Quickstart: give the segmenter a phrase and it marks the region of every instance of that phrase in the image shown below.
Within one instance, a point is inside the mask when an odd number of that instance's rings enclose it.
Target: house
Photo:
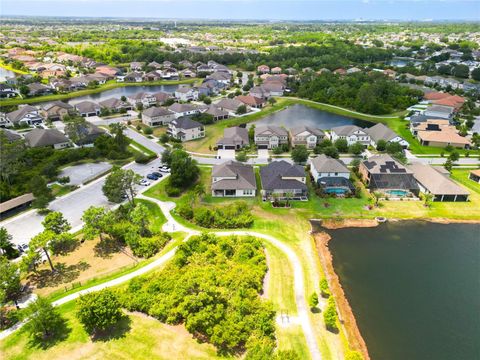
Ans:
[[[210,104],[205,112],[205,113],[210,115],[212,116],[214,121],[222,120],[225,119],[229,118],[229,112],[225,110],[221,109],[214,104]]]
[[[284,128],[276,126],[270,125],[260,125],[255,128],[254,137],[255,144],[257,145],[258,149],[271,149],[285,144],[288,145],[288,132]]]
[[[67,116],[71,115],[74,111],[74,107],[67,103],[60,101],[55,101],[42,105],[40,112],[43,117],[52,121],[63,120]]]
[[[111,112],[118,112],[132,110],[132,105],[119,99],[115,98],[109,98],[107,99],[99,102],[99,104],[102,108],[106,109]]]
[[[198,92],[196,88],[185,86],[176,89],[174,94],[176,99],[187,102],[187,101],[196,100],[198,99]]]
[[[347,140],[348,146],[358,142],[365,146],[370,145],[371,139],[367,132],[363,129],[355,125],[344,125],[346,126],[333,127],[330,132],[332,143],[339,139],[343,139]]]
[[[200,123],[189,118],[185,117],[181,117],[170,122],[168,126],[167,133],[174,138],[183,141],[181,142],[193,140],[205,137],[205,131],[204,126]]]
[[[260,86],[265,93],[267,94],[267,99],[268,97],[277,96],[283,96],[285,88],[285,84],[283,82],[279,81],[267,81],[260,85]]]
[[[127,97],[127,101],[133,106],[138,107],[141,103],[144,108],[146,108],[152,106],[156,104],[157,100],[155,96],[149,93],[144,92],[141,92],[134,94]]]
[[[29,95],[32,96],[39,96],[48,94],[52,93],[53,89],[49,87],[39,83],[32,83],[27,85],[28,89],[29,87]]]
[[[248,129],[240,127],[232,127],[224,129],[224,137],[217,141],[217,149],[233,149],[237,150],[249,145],[249,138]]]
[[[398,143],[405,149],[409,148],[409,143],[388,127],[382,123],[378,123],[370,128],[366,128],[365,131],[370,137],[370,144],[375,147],[376,147],[379,141],[383,140],[387,143],[394,143],[394,142]]]
[[[165,125],[169,123],[175,119],[175,114],[171,111],[165,108],[161,107],[150,107],[142,112],[142,122],[146,125],[152,127],[158,126]]]
[[[239,108],[240,107],[245,105],[244,103],[236,99],[224,98],[220,99],[215,105],[219,108],[226,111],[231,115],[236,115]]]
[[[279,161],[272,161],[266,166],[260,168],[260,176],[262,188],[262,196],[264,200],[274,197],[280,198],[301,199],[306,199],[308,194],[305,171],[303,167],[299,165],[291,164],[283,159]]]
[[[203,94],[207,96],[213,95],[217,94],[228,86],[223,83],[213,79],[207,79],[203,81],[203,82],[198,88],[199,96]]]
[[[368,186],[371,192],[379,192],[386,196],[393,198],[400,198],[412,196],[412,194],[416,196],[419,192],[419,187],[413,175],[413,172],[394,159],[390,155],[384,154],[372,156],[368,159],[361,162],[359,168],[359,172],[362,179]]]
[[[147,73],[143,76],[143,80],[148,81],[157,81],[161,79],[162,79],[162,74],[158,71],[155,70]]]
[[[434,167],[430,165],[419,163],[413,163],[408,165],[408,169],[412,171],[413,175],[417,182],[421,192],[425,194],[429,194],[433,195],[433,201],[445,202],[448,201],[454,202],[461,201],[468,201],[469,196],[469,192],[457,184],[445,174],[440,172],[437,167]]]
[[[429,107],[424,111],[424,115],[425,115],[431,118],[451,119],[453,117],[454,111],[454,107],[448,106],[438,105],[434,105]]]
[[[269,66],[265,65],[261,65],[257,67],[257,72],[264,74],[269,73],[270,71],[270,70]]]
[[[157,70],[162,68],[162,65],[156,62],[157,61],[154,61],[150,62],[147,66],[148,68],[152,68]]]
[[[183,60],[179,62],[179,66],[180,65],[184,68],[189,69],[194,67],[194,66],[190,61],[186,60]]]
[[[350,171],[341,160],[335,159],[322,154],[310,160],[310,172],[316,184],[317,184],[322,188],[325,193],[332,193],[338,195],[343,195],[347,193],[351,193],[354,191],[354,187],[350,180]]]
[[[161,73],[163,79],[171,80],[178,79],[179,75],[178,70],[172,67],[167,67],[169,68],[164,68]]]
[[[101,109],[100,105],[91,101],[83,101],[74,105],[76,112],[77,110],[82,117],[98,116],[100,113]]]
[[[256,196],[257,185],[256,184],[256,179],[253,166],[230,160],[222,164],[214,166],[212,170],[212,182],[211,186],[212,192],[212,196],[217,197],[252,197]]]
[[[141,71],[143,67],[144,64],[141,62],[131,62],[130,65],[130,69],[133,71]]]
[[[274,74],[280,74],[282,71],[281,67],[274,67],[271,69],[271,73]]]
[[[316,128],[312,128],[307,126],[301,126],[290,129],[289,134],[292,147],[299,145],[303,145],[309,149],[315,148],[320,142],[324,140],[326,134],[321,130]]]
[[[193,115],[197,114],[201,112],[198,106],[196,106],[193,104],[185,104],[175,103],[168,107],[168,109],[174,113],[176,118]]]
[[[143,80],[143,74],[139,72],[132,72],[123,77],[123,80],[126,82],[142,82]]]
[[[193,71],[189,69],[184,69],[186,70],[182,70],[181,73],[184,76],[182,77],[188,78],[192,78],[196,77],[196,73]]]
[[[455,126],[450,125],[448,120],[427,120],[426,122],[418,124],[414,129],[414,131],[420,143],[425,146],[442,147],[451,146],[459,148],[470,148],[471,144],[469,140],[465,137],[460,136]]]
[[[76,145],[86,147],[93,145],[96,139],[107,132],[105,130],[87,121],[77,125],[76,134],[78,135],[78,139],[71,139]]]
[[[65,135],[59,131],[55,129],[42,129],[36,128],[29,132],[24,135],[26,143],[29,147],[51,147],[55,149],[62,149],[68,147],[70,143],[69,139]]]
[[[257,97],[250,95],[240,95],[235,97],[236,100],[240,101],[247,106],[253,108],[263,108],[266,103],[266,102],[263,98]]]
[[[469,174],[469,179],[478,183],[480,183],[480,169],[475,169],[477,170],[471,170]]]
[[[5,116],[8,122],[14,125],[37,125],[42,123],[44,119],[40,114],[38,109],[30,105],[19,106],[19,109],[15,111],[7,113]]]
[[[353,68],[350,68],[346,70],[346,74],[351,74],[355,73],[363,71],[362,70],[356,67],[351,67]]]
[[[3,134],[8,142],[12,142],[23,139],[22,138],[22,136],[16,132],[5,129],[0,129],[0,133]]]
[[[161,91],[159,92],[153,94],[153,95],[156,99],[156,103],[159,105],[163,105],[167,100],[172,99],[172,95],[170,93]]]
[[[346,70],[342,68],[337,68],[339,69],[336,69],[332,72],[335,74],[340,75],[344,75],[348,72]]]
[[[5,84],[0,84],[0,98],[8,98],[15,97],[17,94],[12,86]]]
[[[227,72],[214,72],[206,77],[207,80],[211,79],[222,83],[226,85],[229,85],[231,81],[231,75]]]

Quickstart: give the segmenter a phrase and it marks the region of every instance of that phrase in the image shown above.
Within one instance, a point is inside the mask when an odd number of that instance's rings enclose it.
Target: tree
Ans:
[[[337,148],[340,153],[347,153],[348,151],[348,143],[346,139],[337,139],[334,144],[336,148]]]
[[[37,270],[37,265],[41,260],[41,256],[39,252],[35,249],[30,248],[22,257],[20,263],[20,270],[25,273],[31,272],[32,271],[36,272]]]
[[[309,157],[309,153],[306,147],[302,145],[298,145],[291,151],[291,156],[295,163],[300,164],[305,163]]]
[[[255,133],[255,124],[253,124],[249,127],[248,131],[249,141],[250,143],[254,143]]]
[[[247,155],[245,151],[241,151],[236,154],[236,160],[240,162],[246,162],[247,160]]]
[[[26,85],[21,85],[19,88],[20,94],[25,97],[29,95],[30,91],[29,87]]]
[[[451,172],[452,168],[453,168],[453,164],[451,159],[449,157],[444,164],[444,168],[450,172]]]
[[[6,257],[0,255],[0,305],[3,305],[10,301],[16,301],[20,295],[21,291],[20,273],[18,267],[15,263],[10,262]]]
[[[246,105],[240,105],[237,109],[236,114],[241,115],[246,113],[247,111],[247,109]]]
[[[454,66],[452,70],[452,75],[456,77],[462,78],[466,78],[465,79],[469,77],[469,67],[466,65],[462,64],[458,64]]]
[[[23,138],[18,140],[9,141],[4,131],[0,131],[0,177],[9,184],[12,177],[16,175],[19,171],[22,165],[22,160],[25,153],[25,142]]]
[[[62,233],[67,232],[72,228],[68,221],[64,218],[62,213],[57,211],[53,211],[48,214],[47,215],[42,222],[42,224],[46,230],[49,230],[58,235]]]
[[[320,292],[322,297],[324,298],[328,298],[330,295],[330,291],[328,286],[328,282],[326,278],[323,278],[320,282]]]
[[[423,193],[424,203],[425,207],[430,207],[431,205],[432,200],[434,199],[434,195],[430,193],[425,193],[424,195]]]
[[[50,187],[48,187],[44,177],[39,175],[32,177],[29,186],[30,190],[35,198],[32,204],[35,208],[45,208],[52,199],[53,198]]]
[[[97,207],[91,206],[83,213],[82,220],[84,222],[83,233],[84,239],[91,240],[98,236],[100,237],[100,241],[103,241],[102,235],[105,231],[106,219],[106,210],[102,207]]]
[[[323,153],[328,156],[333,158],[338,159],[339,157],[339,152],[336,146],[328,146],[323,149]]]
[[[118,299],[115,293],[108,289],[81,296],[77,301],[77,310],[76,315],[80,322],[88,333],[95,335],[108,329],[115,325],[123,316]]]
[[[5,254],[8,252],[7,251],[11,250],[13,246],[11,242],[12,236],[10,235],[5,227],[1,227],[0,230],[0,248],[1,254]]]
[[[118,167],[114,167],[110,174],[108,175],[102,188],[102,191],[109,201],[117,203],[121,203],[125,198],[129,201],[131,205],[134,205],[134,198],[137,192],[136,188],[136,184],[141,180],[141,176],[137,174],[131,169],[125,170]]]
[[[147,207],[141,203],[138,203],[129,213],[130,220],[132,224],[138,227],[140,236],[151,236],[149,229],[150,222],[149,219],[149,213]]]
[[[458,152],[458,151],[455,150],[450,153],[449,158],[452,162],[453,163],[457,162],[459,160],[460,156]]]
[[[162,153],[161,158],[161,162],[166,165],[171,166],[172,152],[171,150],[167,148]]]
[[[28,312],[30,316],[29,320],[26,325],[26,328],[32,338],[36,341],[44,341],[61,334],[64,330],[64,320],[58,312],[46,298],[38,297],[28,308]]]
[[[313,292],[309,298],[309,306],[312,310],[316,308],[319,302],[318,296],[316,292]]]
[[[194,183],[197,179],[199,175],[199,169],[195,160],[193,160],[189,154],[182,149],[176,149],[172,151],[171,160],[171,174],[169,178],[169,181],[172,186],[179,188],[185,188],[189,186]]]
[[[364,150],[364,146],[359,142],[357,142],[349,146],[349,152],[355,155],[360,155]]]
[[[476,67],[478,68],[473,69],[471,73],[472,80],[473,79],[477,81],[480,81],[480,67]]]
[[[48,261],[52,271],[53,273],[55,270],[49,254],[49,249],[50,243],[55,237],[55,233],[50,230],[46,230],[38,234],[33,238],[31,239],[30,244],[30,248],[38,250],[42,250],[47,258]]]
[[[110,132],[112,135],[116,144],[118,147],[120,152],[125,152],[129,144],[129,139],[125,136],[124,131],[126,128],[125,124],[119,123],[113,123],[109,125]]]
[[[70,121],[66,122],[65,129],[65,133],[70,139],[73,143],[78,144],[82,144],[86,141],[88,134],[86,130],[88,126],[86,119],[80,116],[76,116],[72,118],[71,117]]]
[[[376,149],[379,151],[385,151],[386,149],[387,142],[385,140],[381,139],[376,143]]]

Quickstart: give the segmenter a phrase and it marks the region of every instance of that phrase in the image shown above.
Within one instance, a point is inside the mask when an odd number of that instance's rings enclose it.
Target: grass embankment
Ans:
[[[0,60],[0,67],[18,74],[22,75],[29,74],[29,72],[22,70],[16,69]]]
[[[68,332],[64,340],[47,349],[32,345],[28,339],[28,335],[23,328],[0,343],[0,357],[6,359],[33,359],[37,360],[70,359],[153,359],[170,359],[179,358],[179,353],[183,359],[217,359],[216,349],[212,345],[205,343],[201,344],[188,333],[183,326],[171,326],[163,324],[157,320],[139,313],[128,313],[128,321],[123,321],[108,339],[92,341],[79,322],[75,315],[75,302],[71,302],[59,307],[59,311],[67,321]]]
[[[28,104],[51,101],[58,100],[64,100],[82,96],[94,94],[117,88],[131,86],[145,86],[189,84],[195,82],[196,79],[186,79],[184,80],[166,80],[146,82],[137,83],[123,82],[116,82],[115,80],[111,80],[95,88],[81,90],[63,94],[57,94],[41,96],[23,99],[9,99],[0,101],[0,105],[4,106],[22,104]]]

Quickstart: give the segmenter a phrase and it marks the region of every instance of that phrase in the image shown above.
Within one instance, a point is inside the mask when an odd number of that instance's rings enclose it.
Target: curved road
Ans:
[[[294,271],[294,291],[298,314],[312,360],[320,360],[321,356],[318,344],[313,329],[309,315],[309,309],[305,295],[304,275],[302,265],[298,257],[291,248],[279,240],[272,236],[252,231],[223,231],[214,233],[219,236],[237,235],[257,237],[267,241],[285,254],[288,258]],[[177,248],[175,247],[151,263],[135,271],[104,283],[82,290],[66,296],[52,303],[55,307],[66,303],[86,294],[122,284],[123,283],[163,265],[173,257]],[[157,204],[165,216],[167,220],[163,227],[163,231],[182,231],[188,234],[184,240],[185,241],[191,236],[199,233],[198,231],[190,229],[179,223],[174,219],[170,212],[174,208],[175,204],[171,202],[164,202],[140,194],[137,198],[149,200]],[[22,322],[0,333],[0,340],[8,336],[23,326],[26,322]]]

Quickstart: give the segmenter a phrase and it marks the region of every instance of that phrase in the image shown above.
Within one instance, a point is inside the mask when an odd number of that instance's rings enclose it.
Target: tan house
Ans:
[[[466,138],[459,135],[457,130],[454,126],[450,125],[448,120],[427,120],[426,122],[422,123],[415,127],[416,134],[419,141],[423,146],[441,147],[445,147],[449,145],[457,148],[468,149],[471,145],[470,141]]]
[[[168,124],[175,119],[175,114],[171,111],[165,108],[161,107],[150,107],[142,112],[142,123],[148,126],[153,127],[164,125]]]
[[[477,170],[471,170],[469,175],[469,179],[478,183],[480,183],[480,169],[475,169]]]
[[[321,130],[316,128],[312,128],[307,126],[301,126],[290,129],[289,134],[291,145],[294,147],[298,145],[302,145],[308,148],[308,149],[312,149],[316,147],[320,142],[324,140],[326,134]]]
[[[40,114],[45,118],[53,121],[58,120],[63,120],[66,116],[71,115],[74,111],[73,106],[67,103],[60,101],[56,101],[49,103],[45,104],[41,107]]]

